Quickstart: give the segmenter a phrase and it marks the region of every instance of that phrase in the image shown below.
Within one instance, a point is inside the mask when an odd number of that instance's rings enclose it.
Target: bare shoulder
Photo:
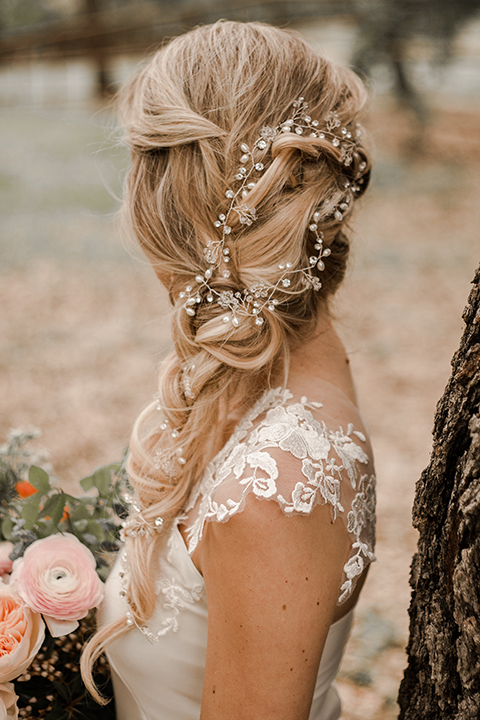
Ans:
[[[322,393],[313,388],[312,398],[279,389],[268,396],[256,417],[235,437],[206,483],[199,518],[203,534],[194,558],[205,580],[209,612],[209,623],[202,719],[257,717],[280,720],[307,718],[323,649],[330,625],[354,604],[368,564],[374,558],[371,531],[374,509],[371,458],[363,428],[358,429],[358,410],[343,394],[325,386]],[[347,598],[347,607],[339,610],[338,601]]]
[[[261,717],[266,720],[273,719],[307,718],[324,645],[333,618],[344,565],[349,549],[348,538],[338,523],[331,523],[327,507],[318,505],[308,517],[286,517],[277,503],[260,503],[252,496],[247,499],[244,510],[224,524],[210,524],[202,548],[201,568],[205,581],[209,611],[207,658],[201,718],[233,717]],[[237,716],[231,707],[242,708]]]

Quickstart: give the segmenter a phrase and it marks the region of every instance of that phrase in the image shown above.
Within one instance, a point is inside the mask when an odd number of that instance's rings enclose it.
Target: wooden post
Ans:
[[[106,98],[111,92],[111,83],[109,78],[106,54],[104,49],[99,44],[93,32],[88,41],[87,53],[93,60],[96,66],[97,82],[97,93],[100,98]],[[85,11],[88,16],[88,25],[91,30],[99,28],[100,23],[98,14],[100,10],[101,0],[85,0]]]

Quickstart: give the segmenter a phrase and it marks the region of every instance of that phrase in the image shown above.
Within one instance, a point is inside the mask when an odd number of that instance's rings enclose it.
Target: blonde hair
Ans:
[[[359,77],[317,55],[297,34],[258,23],[221,22],[186,33],[162,48],[121,94],[121,106],[132,156],[124,207],[139,243],[161,280],[167,285],[172,305],[173,350],[160,372],[158,398],[141,413],[133,429],[127,463],[128,474],[148,521],[162,515],[166,531],[186,503],[193,486],[228,432],[228,415],[233,405],[242,411],[267,388],[272,373],[287,369],[290,345],[315,327],[318,315],[343,279],[349,247],[343,224],[327,210],[341,200],[348,171],[340,162],[338,150],[328,142],[291,133],[278,136],[272,144],[270,165],[249,195],[249,204],[256,207],[258,220],[251,225],[234,225],[229,279],[216,274],[209,283],[217,290],[239,290],[263,281],[276,282],[279,264],[286,259],[303,268],[312,252],[307,227],[314,210],[324,204],[325,211],[317,224],[331,253],[321,277],[323,287],[319,294],[300,285],[300,275],[274,313],[265,313],[265,323],[259,327],[250,317],[237,328],[221,321],[224,313],[217,303],[201,302],[193,318],[186,314],[180,294],[205,268],[205,246],[217,233],[214,222],[225,208],[225,192],[238,170],[241,142],[254,143],[263,125],[274,127],[290,116],[292,102],[302,95],[309,104],[312,117],[320,120],[333,110],[345,126],[356,121],[367,97]],[[165,532],[151,537],[127,537],[126,548],[130,561],[129,598],[138,623],[144,624],[155,610],[155,563]],[[125,618],[98,631],[83,653],[82,670],[88,689],[100,701],[89,670],[106,645],[128,629]],[[366,187],[369,169],[367,153],[358,148],[355,173],[361,158]],[[170,431],[160,430],[165,420]],[[173,462],[176,473],[167,471]]]

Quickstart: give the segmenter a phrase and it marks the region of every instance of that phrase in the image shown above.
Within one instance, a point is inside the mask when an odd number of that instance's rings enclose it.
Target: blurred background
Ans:
[[[408,633],[409,565],[417,541],[410,517],[415,484],[429,457],[434,409],[450,373],[450,361],[463,329],[461,315],[479,258],[480,112],[480,0],[174,0],[1,0],[0,17],[0,438],[12,427],[39,426],[59,481],[71,487],[94,467],[121,458],[133,420],[154,392],[156,368],[169,347],[168,304],[164,293],[116,219],[128,155],[120,140],[111,98],[117,87],[163,40],[197,25],[223,18],[264,21],[298,30],[319,52],[355,68],[368,82],[373,100],[365,123],[373,134],[375,163],[372,187],[357,215],[349,276],[336,305],[339,328],[350,351],[364,414],[372,433],[379,483],[378,559],[362,596],[355,631],[344,661],[340,682],[346,720],[391,720],[397,716],[395,699],[405,663],[404,649]]]

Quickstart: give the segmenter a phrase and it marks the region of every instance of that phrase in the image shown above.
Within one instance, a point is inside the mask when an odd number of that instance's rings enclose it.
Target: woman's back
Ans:
[[[174,524],[165,550],[160,559],[156,581],[157,605],[155,613],[144,630],[136,628],[109,646],[108,657],[113,670],[119,720],[138,718],[145,720],[196,720],[200,717],[208,637],[208,602],[204,579],[192,558],[201,563],[201,549],[211,523],[229,523],[239,513],[245,513],[242,533],[250,536],[254,549],[248,556],[259,558],[258,572],[264,575],[269,556],[262,557],[262,543],[257,544],[260,525],[268,525],[279,507],[284,516],[283,523],[291,523],[295,515],[300,523],[319,506],[325,505],[322,523],[339,522],[350,547],[338,590],[337,611],[327,634],[313,692],[309,720],[335,720],[340,715],[340,703],[333,683],[351,627],[357,585],[373,558],[375,485],[370,449],[357,409],[341,391],[327,382],[314,380],[316,400],[294,396],[287,390],[276,389],[266,393],[238,424],[226,445],[208,466],[201,481],[192,494],[188,509]],[[128,564],[121,560],[110,578],[101,623],[111,622],[129,611],[122,596],[128,575]],[[326,551],[320,534],[313,534],[313,546],[308,550],[320,555]],[[233,571],[239,553],[233,553],[224,572]],[[286,540],[286,534],[267,539],[281,547]],[[272,500],[277,507],[267,508],[266,500]],[[232,587],[235,596],[245,590]],[[295,595],[302,591],[296,582]],[[300,581],[315,582],[313,577]]]

